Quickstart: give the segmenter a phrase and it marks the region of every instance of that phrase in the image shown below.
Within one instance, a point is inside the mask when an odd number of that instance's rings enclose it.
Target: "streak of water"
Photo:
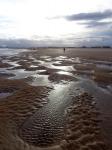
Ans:
[[[61,84],[54,85],[54,90],[52,90],[48,98],[49,99],[49,103],[45,105],[42,109],[39,110],[30,117],[23,125],[20,131],[20,136],[26,141],[32,144],[40,146],[46,146],[54,143],[60,141],[63,136],[64,132],[63,132],[66,120],[65,117],[65,112],[67,108],[72,102],[72,95],[74,95],[74,96],[79,94],[79,91],[75,90],[76,85],[72,82],[65,85]],[[74,88],[74,92],[73,90]]]

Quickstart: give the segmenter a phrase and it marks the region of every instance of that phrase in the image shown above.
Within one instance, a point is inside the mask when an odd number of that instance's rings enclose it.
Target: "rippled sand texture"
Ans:
[[[23,81],[19,80],[13,80],[1,79],[3,84],[0,85],[0,90],[4,91],[13,92],[13,95],[7,97],[1,100],[0,105],[0,146],[1,150],[4,149],[10,150],[21,149],[27,149],[24,147],[25,143],[18,137],[18,131],[21,127],[25,120],[29,118],[36,110],[42,107],[47,99],[43,99],[46,97],[49,90],[49,88],[41,87],[33,87],[26,84]]]
[[[95,101],[94,101],[92,96],[87,93],[84,93],[80,95],[75,97],[74,100],[73,107],[72,105],[69,109],[68,107],[68,122],[66,126],[66,130],[65,139],[62,144],[63,149],[67,149],[74,150],[74,149],[81,150],[104,150],[108,149],[103,140],[103,137],[101,137],[101,132],[99,127],[99,123],[100,121],[98,118],[99,112],[96,110],[95,105]]]
[[[105,150],[112,149],[111,143],[112,119],[112,104],[111,100],[112,96],[112,52],[103,49],[102,52],[96,49],[92,50],[68,49],[64,52],[63,49],[40,49],[36,50],[22,50],[21,54],[17,49],[13,54],[13,51],[7,53],[3,51],[2,56],[0,53],[0,150]]]

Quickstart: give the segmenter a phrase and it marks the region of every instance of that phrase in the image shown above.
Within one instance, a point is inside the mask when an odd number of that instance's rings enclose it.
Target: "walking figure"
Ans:
[[[65,48],[63,49],[64,51],[65,53]]]

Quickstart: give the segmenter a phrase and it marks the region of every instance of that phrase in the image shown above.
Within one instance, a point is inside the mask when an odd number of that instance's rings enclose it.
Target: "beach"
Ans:
[[[100,48],[65,48],[65,50],[62,48],[37,48],[35,49],[1,49],[0,52],[0,150],[108,150],[112,150],[112,143],[111,145],[112,137],[112,98],[112,49]]]

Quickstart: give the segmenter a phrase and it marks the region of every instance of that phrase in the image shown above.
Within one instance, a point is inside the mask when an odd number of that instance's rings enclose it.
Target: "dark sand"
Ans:
[[[75,150],[105,150],[112,149],[111,140],[112,142],[112,100],[112,49],[68,49],[64,52],[62,48],[55,49],[49,48],[51,49],[40,49],[22,52],[7,56],[6,54],[0,56],[0,150]]]

